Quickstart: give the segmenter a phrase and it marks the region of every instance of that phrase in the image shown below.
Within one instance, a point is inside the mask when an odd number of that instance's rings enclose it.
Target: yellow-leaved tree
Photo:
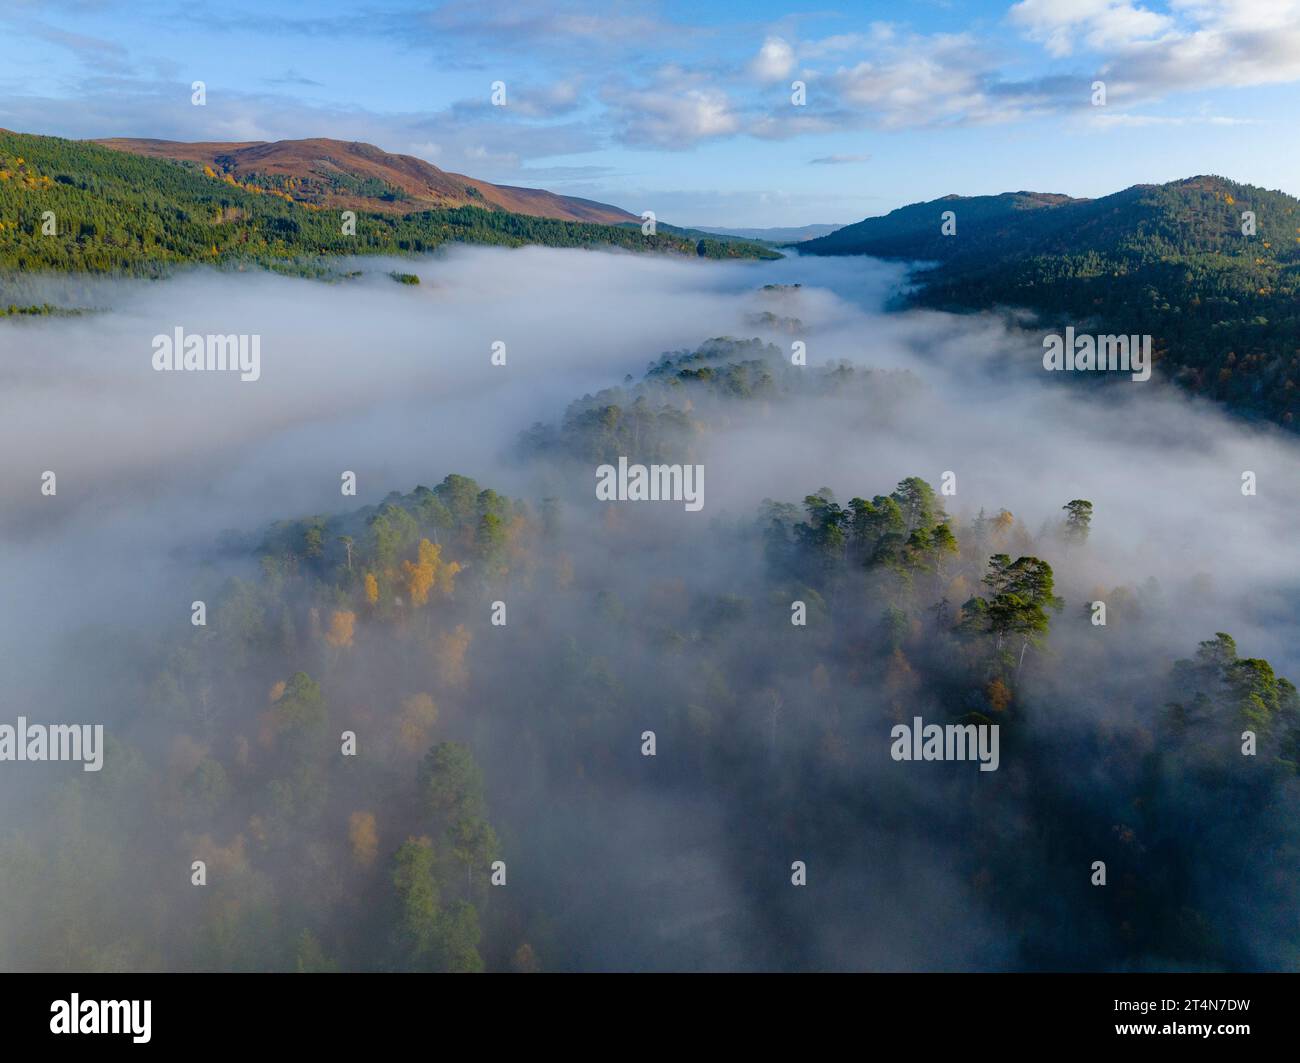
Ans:
[[[334,610],[331,615],[329,628],[324,635],[325,641],[331,646],[337,649],[350,647],[353,641],[355,620],[355,613],[345,610]]]
[[[434,655],[443,682],[452,687],[463,687],[468,679],[468,671],[465,658],[472,636],[463,624],[458,626],[451,632],[445,632],[438,636],[434,645]]]
[[[406,589],[411,604],[417,606],[427,604],[430,590],[434,585],[441,562],[441,547],[422,538],[418,543],[417,562],[404,561],[402,566],[406,582]]]
[[[454,595],[454,583],[456,575],[461,571],[462,567],[459,563],[454,561],[443,564],[438,571],[436,580],[438,592],[444,597],[449,598]]]
[[[442,558],[440,545],[433,544],[426,539],[420,539],[417,550],[417,561],[403,561],[403,574],[406,581],[406,588],[411,604],[417,606],[427,604],[431,591],[436,590],[441,596],[449,598],[454,592],[454,580],[461,567],[457,562],[445,562]]]
[[[356,811],[350,814],[348,834],[354,860],[362,867],[368,867],[372,865],[378,853],[378,842],[376,818],[373,813]]]

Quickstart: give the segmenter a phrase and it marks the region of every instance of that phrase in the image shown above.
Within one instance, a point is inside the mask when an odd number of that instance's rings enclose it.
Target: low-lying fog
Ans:
[[[993,317],[882,313],[882,302],[905,280],[902,268],[856,257],[731,264],[584,251],[455,248],[421,262],[363,260],[364,278],[336,284],[257,273],[194,272],[171,280],[79,285],[80,301],[104,311],[75,318],[10,319],[0,326],[0,530],[5,544],[0,573],[11,607],[0,612],[0,637],[17,666],[41,662],[50,637],[109,608],[117,620],[187,607],[186,569],[165,559],[209,544],[223,528],[254,530],[271,519],[347,509],[458,471],[506,493],[535,500],[539,493],[505,451],[528,424],[557,418],[569,400],[640,374],[661,353],[723,335],[806,342],[810,366],[841,359],[868,366],[911,368],[925,383],[925,392],[875,424],[843,404],[825,402],[715,434],[708,445],[705,519],[726,512],[748,516],[763,497],[794,501],[825,484],[843,498],[885,492],[908,474],[938,484],[943,471],[956,472],[958,491],[947,507],[958,514],[1007,507],[1034,532],[1073,497],[1094,501],[1094,555],[1106,558],[1105,582],[1196,586],[1168,645],[1185,648],[1230,621],[1239,641],[1289,672],[1300,671],[1292,599],[1300,552],[1294,531],[1300,511],[1292,473],[1300,441],[1247,425],[1156,380],[1100,388],[1041,368],[1040,332],[1014,333]],[[151,340],[179,326],[188,332],[261,335],[261,376],[153,371]],[[798,300],[779,307],[804,323],[797,334],[765,332],[749,316],[775,307],[757,292],[763,284],[803,284]],[[358,473],[358,497],[340,497],[340,474]],[[388,269],[419,272],[419,287],[394,284]],[[1242,496],[1241,475],[1254,471],[1259,494]],[[41,476],[57,473],[57,496],[41,495]],[[506,366],[490,364],[495,341],[505,343]]]
[[[1108,385],[1042,370],[1041,330],[1011,327],[1001,318],[883,310],[907,279],[904,268],[856,257],[728,264],[581,250],[454,248],[424,260],[356,261],[363,276],[334,284],[262,273],[195,271],[164,281],[75,283],[73,301],[99,313],[0,321],[0,660],[0,723],[24,714],[106,723],[139,707],[95,704],[96,675],[114,664],[75,653],[69,640],[82,627],[187,627],[198,569],[221,563],[212,550],[222,530],[256,531],[275,519],[347,511],[456,473],[534,505],[545,494],[594,499],[594,468],[558,485],[510,454],[520,432],[537,421],[556,422],[571,400],[639,376],[665,351],[693,349],[712,336],[761,337],[784,349],[803,341],[810,368],[837,361],[913,372],[922,386],[874,415],[844,398],[748,405],[703,437],[704,510],[671,519],[688,566],[671,574],[725,594],[732,559],[705,540],[715,518],[751,519],[763,498],[794,502],[826,485],[841,499],[888,493],[902,478],[956,476],[957,494],[942,501],[961,520],[1007,508],[1033,533],[1060,521],[1063,503],[1083,497],[1095,505],[1089,549],[1057,583],[1075,610],[1094,588],[1159,582],[1162,607],[1147,613],[1141,637],[1156,672],[1218,631],[1232,632],[1243,656],[1268,658],[1282,675],[1300,676],[1297,601],[1300,439],[1245,423],[1154,378]],[[845,884],[836,903],[870,914],[880,933],[846,940],[832,923],[809,953],[811,965],[924,966],[1002,962],[987,948],[953,941],[968,896],[919,836],[891,857],[901,869],[888,890],[863,898]],[[711,838],[716,810],[700,795],[644,805],[630,834],[619,803],[588,813],[610,821],[609,904],[563,965],[672,966],[672,957],[617,949],[627,926],[626,905],[656,874],[628,863],[674,847],[678,821]],[[154,371],[152,339],[181,327],[188,333],[260,336],[260,375]],[[662,918],[685,941],[695,918],[743,906],[742,889],[715,849],[695,862],[699,891]],[[23,822],[28,794],[5,783],[0,830]],[[899,917],[893,906],[920,896],[953,918]],[[591,829],[558,813],[549,835],[560,848]],[[68,282],[28,282],[23,302],[40,302],[42,285],[66,302]],[[745,962],[738,952],[701,950],[703,967]],[[755,322],[766,311],[801,322],[782,331]],[[357,498],[340,495],[343,472],[357,474]],[[417,272],[420,285],[396,284],[387,271]],[[44,472],[57,474],[57,494],[42,495]],[[1242,495],[1245,471],[1256,474],[1257,495]],[[505,343],[506,365],[491,364],[495,343]],[[763,285],[796,285],[799,292],[762,293]]]

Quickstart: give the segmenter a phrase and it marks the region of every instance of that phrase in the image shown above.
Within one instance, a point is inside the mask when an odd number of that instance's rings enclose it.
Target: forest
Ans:
[[[1221,401],[1238,413],[1295,429],[1300,400],[1300,199],[1209,175],[1157,185],[1138,185],[1092,201],[1031,193],[1010,193],[993,197],[949,197],[907,207],[799,245],[800,254],[867,254],[924,263],[915,276],[919,286],[903,298],[907,305],[954,310],[1031,309],[1044,329],[1072,324],[1078,329],[1153,335],[1158,369],[1193,393]],[[941,216],[946,210],[955,214],[955,235],[941,233]]]
[[[886,410],[919,383],[910,373],[832,364],[796,372],[776,345],[722,336],[657,358],[637,380],[575,399],[559,419],[522,429],[511,457],[539,494],[515,499],[450,468],[377,503],[223,532],[203,547],[207,622],[184,631],[90,623],[73,637],[76,654],[113,663],[94,678],[103,701],[134,708],[113,732],[101,774],[65,776],[0,850],[0,963],[25,969],[291,970],[856,969],[1273,969],[1300,965],[1293,871],[1300,856],[1300,703],[1295,686],[1225,632],[1210,631],[1179,660],[1150,661],[1139,633],[1164,606],[1156,583],[1094,588],[1081,579],[1093,529],[1109,518],[1088,499],[1061,497],[1058,520],[1034,532],[992,498],[957,509],[924,477],[861,484],[846,501],[812,480],[801,497],[765,500],[747,515],[686,526],[593,500],[592,466],[621,456],[690,462],[720,425],[806,401]],[[982,721],[1001,727],[1002,767],[896,764],[888,758],[890,726],[919,714],[939,722]],[[896,914],[921,902],[937,922],[932,941]],[[790,888],[790,862],[806,860],[816,893]],[[1094,860],[1107,862],[1109,888],[1089,884]],[[1109,603],[1107,628],[1095,627],[1094,597]],[[203,861],[207,884],[191,886],[192,862]],[[792,624],[792,603],[804,603],[807,624]],[[1247,729],[1259,748],[1242,756]]]
[[[206,263],[235,269],[258,265],[289,273],[332,275],[320,260],[343,255],[422,254],[455,242],[515,247],[533,243],[553,247],[613,247],[717,259],[780,257],[767,246],[659,224],[654,236],[644,236],[640,227],[578,223],[471,207],[396,215],[359,211],[354,235],[344,235],[339,213],[295,200],[272,182],[240,182],[196,165],[134,155],[83,142],[0,131],[0,273],[52,271],[156,277],[185,264]],[[46,231],[50,213],[55,231]]]

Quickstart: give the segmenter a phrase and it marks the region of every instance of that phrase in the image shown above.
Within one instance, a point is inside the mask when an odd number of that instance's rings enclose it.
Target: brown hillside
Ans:
[[[286,141],[234,143],[189,143],[147,139],[113,138],[93,141],[109,148],[137,154],[188,161],[211,168],[216,176],[269,189],[317,206],[403,213],[469,205],[553,219],[611,224],[641,221],[638,217],[614,206],[537,189],[498,185],[442,170],[416,157],[389,153],[373,145],[322,138]]]

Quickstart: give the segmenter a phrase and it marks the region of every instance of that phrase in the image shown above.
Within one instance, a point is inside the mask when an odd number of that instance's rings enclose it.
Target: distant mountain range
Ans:
[[[322,138],[240,143],[189,143],[150,139],[110,138],[93,141],[108,148],[146,156],[191,162],[210,168],[219,178],[229,174],[234,180],[284,192],[296,201],[333,208],[404,213],[473,206],[536,217],[600,224],[641,223],[640,217],[614,206],[537,189],[499,185],[443,170],[416,157],[390,153],[370,144]]]
[[[723,228],[702,226],[696,227],[701,231],[717,235],[735,236],[739,238],[785,244],[793,244],[817,238],[835,232],[843,226],[836,224],[811,224],[799,227],[754,228]]]
[[[1198,176],[1161,185],[1137,185],[1095,200],[1024,191],[977,197],[950,196],[905,207],[797,245],[800,255],[862,255],[932,264],[915,275],[921,286],[906,297],[906,304],[960,311],[1013,307],[1036,310],[1045,326],[1073,325],[1105,333],[1153,335],[1158,366],[1190,390],[1221,400],[1240,412],[1299,428],[1300,400],[1300,199],[1214,176]],[[955,235],[943,235],[942,218],[950,210],[955,217]]]

